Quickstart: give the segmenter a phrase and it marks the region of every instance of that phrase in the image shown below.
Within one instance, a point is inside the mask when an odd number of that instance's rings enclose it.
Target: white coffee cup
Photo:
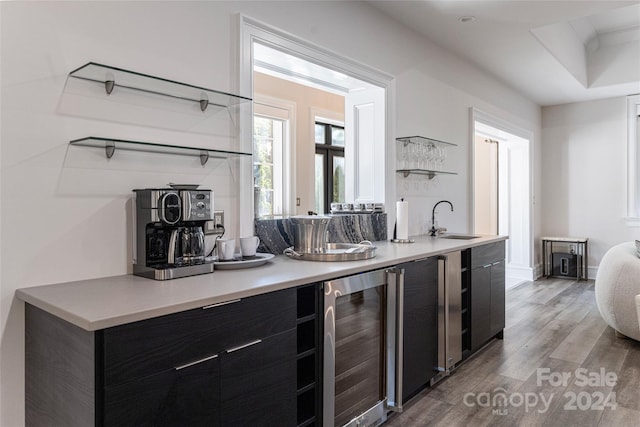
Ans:
[[[259,238],[256,236],[250,236],[248,237],[244,237],[240,238],[240,247],[243,257],[248,257],[255,256],[257,248],[260,242]]]
[[[235,251],[235,239],[217,239],[217,247],[218,255],[220,260],[233,260]]]

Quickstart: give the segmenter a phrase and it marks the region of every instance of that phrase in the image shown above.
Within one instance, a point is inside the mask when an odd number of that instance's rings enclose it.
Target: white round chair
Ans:
[[[609,249],[605,254],[600,263],[595,283],[595,294],[597,305],[601,315],[605,322],[619,333],[640,342],[640,328],[639,324],[640,308],[636,308],[636,295],[640,295],[640,260],[634,241],[617,245]]]
[[[639,324],[640,322],[640,294],[638,295],[636,295],[635,299],[637,312],[638,316]]]

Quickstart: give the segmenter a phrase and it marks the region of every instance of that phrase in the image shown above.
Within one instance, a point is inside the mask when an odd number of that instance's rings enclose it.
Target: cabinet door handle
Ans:
[[[208,305],[201,308],[203,309],[208,309],[217,307],[229,304],[236,303],[241,301],[241,299],[234,299],[236,300],[232,300],[214,304]]]
[[[227,353],[231,353],[248,347],[261,343],[262,341],[261,339],[257,339],[257,340],[247,343],[246,344],[231,348],[226,350]]]
[[[481,268],[487,268],[492,266],[492,264],[490,263],[486,265],[481,266],[483,267]]]
[[[218,354],[216,354],[189,363],[175,367],[176,371],[193,366],[210,360],[214,359],[218,357]]]

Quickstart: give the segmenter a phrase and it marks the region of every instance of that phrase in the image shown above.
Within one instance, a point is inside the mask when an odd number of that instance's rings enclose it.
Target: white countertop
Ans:
[[[237,270],[217,270],[213,273],[165,281],[158,281],[131,275],[126,275],[24,288],[16,290],[16,297],[86,330],[92,331],[235,299],[247,297],[263,293],[392,266],[404,262],[503,240],[506,236],[485,236],[470,240],[445,239],[441,237],[417,236],[414,243],[402,244],[380,241],[373,243],[377,248],[376,257],[360,261],[322,262],[294,260],[283,255],[277,256],[263,266]]]

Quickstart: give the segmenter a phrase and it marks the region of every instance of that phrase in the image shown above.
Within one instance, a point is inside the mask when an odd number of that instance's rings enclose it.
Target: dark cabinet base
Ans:
[[[245,299],[219,308],[197,309],[100,331],[89,332],[29,304],[25,306],[25,334],[26,425],[78,427],[97,426],[207,426],[296,426],[298,395],[298,331],[296,317],[296,288]],[[264,301],[270,301],[270,309],[256,312],[255,305]],[[314,384],[317,371],[312,363],[310,376],[304,379]],[[212,319],[220,320],[218,329]],[[318,324],[311,315],[311,325]],[[314,337],[318,333],[312,328],[310,332]]]
[[[491,338],[491,291],[490,287],[491,275],[491,266],[473,269],[471,273],[471,348],[473,352],[483,346],[485,342]]]
[[[296,388],[296,330],[292,329],[260,341],[253,345],[228,353],[224,353],[203,362],[177,370],[173,369],[120,385],[105,389],[105,426],[121,427],[156,426],[198,426],[207,427],[240,425],[255,426],[295,426],[296,410],[295,392]]]
[[[438,356],[438,262],[437,257],[433,257],[399,265],[398,268],[404,269],[404,281],[403,362],[403,382],[402,397],[404,403],[429,384],[431,379],[437,374]]]
[[[86,331],[29,304],[25,304],[25,417],[27,426],[51,426],[82,427],[94,425],[97,415],[101,412],[96,407],[95,394],[96,385],[94,372],[95,368],[94,356],[95,350],[94,333]]]
[[[197,426],[206,427],[220,425],[220,386],[220,365],[218,357],[205,362],[179,370],[171,369],[164,372],[117,386],[105,389],[104,425],[117,427],[170,426]]]
[[[283,427],[296,425],[296,330],[293,329],[268,338],[257,344],[221,356],[222,375],[220,383],[221,393],[221,426],[264,426]]]
[[[471,352],[478,350],[494,337],[502,338],[505,325],[505,262],[504,241],[474,248],[471,248],[471,271],[469,289],[470,293],[469,308],[471,312],[469,328],[470,332]]]

